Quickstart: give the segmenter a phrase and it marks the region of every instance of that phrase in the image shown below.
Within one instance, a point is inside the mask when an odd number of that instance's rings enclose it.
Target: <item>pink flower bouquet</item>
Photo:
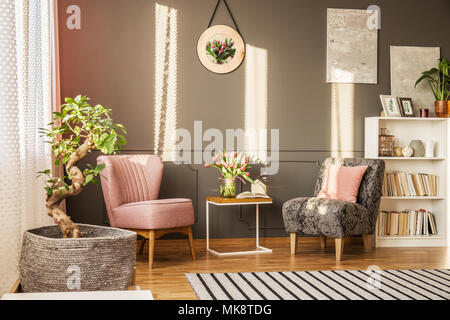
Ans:
[[[249,170],[250,167],[249,162],[249,157],[243,153],[231,152],[220,152],[213,157],[213,163],[210,164],[206,163],[205,166],[206,168],[213,167],[219,170],[221,174],[220,177],[224,182],[220,189],[220,195],[223,197],[235,197],[235,179],[237,178],[241,180],[245,183],[245,179],[246,180],[251,183],[253,183]]]
[[[230,39],[225,39],[225,41],[215,40],[209,41],[206,46],[206,53],[212,57],[215,63],[220,64],[227,63],[229,58],[233,58],[237,50],[233,48],[234,42]]]

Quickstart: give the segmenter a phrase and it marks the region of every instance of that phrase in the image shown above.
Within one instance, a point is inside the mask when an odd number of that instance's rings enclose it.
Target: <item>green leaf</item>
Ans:
[[[64,165],[67,164],[67,163],[70,159],[70,155],[65,155],[67,156],[63,157],[62,161]]]
[[[66,191],[69,191],[70,188],[68,184],[64,182],[63,181],[63,185]]]
[[[94,177],[94,175],[92,174],[90,174],[85,177],[84,186],[88,184]]]
[[[99,150],[105,154],[111,154],[115,149],[115,143],[117,135],[114,131],[113,133],[109,134],[107,134],[106,138],[103,140],[100,146]]]
[[[76,115],[74,114],[67,114],[67,116],[66,114],[62,120],[63,123],[65,123],[69,121],[71,119],[76,117]]]
[[[121,149],[121,147],[127,143],[125,136],[121,135],[119,135],[118,138],[117,144],[119,149]]]
[[[62,113],[60,112],[55,112],[57,111],[53,112],[54,117],[59,118],[63,117],[62,116]]]
[[[75,103],[74,99],[71,98],[71,97],[67,97],[64,99],[66,103]]]
[[[98,164],[95,169],[96,173],[98,173],[104,169],[106,165],[103,163],[99,164]]]
[[[423,72],[423,74],[430,75],[430,76],[437,73],[439,70],[436,68],[431,68],[430,70]]]
[[[36,172],[42,174],[49,175],[51,171],[50,169],[46,169],[46,170]]]
[[[52,196],[53,192],[53,188],[49,187],[45,187],[44,189],[46,190],[48,196]]]
[[[244,174],[243,173],[242,177],[251,183],[254,183],[253,179],[249,177]]]

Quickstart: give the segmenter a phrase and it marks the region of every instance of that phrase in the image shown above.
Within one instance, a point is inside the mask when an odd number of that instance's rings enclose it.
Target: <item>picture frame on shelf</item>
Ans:
[[[415,112],[414,106],[411,98],[399,97],[398,99],[400,107],[404,117],[415,117],[416,113]]]
[[[402,108],[400,108],[399,103],[396,97],[391,95],[380,95],[380,98],[384,112],[386,117],[402,117],[403,115]]]

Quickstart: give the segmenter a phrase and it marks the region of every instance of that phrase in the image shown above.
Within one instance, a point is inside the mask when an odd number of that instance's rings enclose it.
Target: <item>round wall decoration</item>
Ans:
[[[197,48],[197,53],[200,61],[204,67],[213,72],[222,74],[231,72],[240,66],[245,56],[245,45],[243,40],[239,33],[234,29],[225,25],[214,25],[203,32],[198,41]]]
[[[205,68],[215,73],[223,74],[231,72],[240,66],[245,56],[245,45],[236,22],[233,16],[226,0],[217,0],[217,2],[207,28],[200,37],[197,44],[197,54],[200,61]],[[233,22],[236,29],[230,27],[225,25],[219,25],[211,26],[219,5],[223,1],[226,8]]]

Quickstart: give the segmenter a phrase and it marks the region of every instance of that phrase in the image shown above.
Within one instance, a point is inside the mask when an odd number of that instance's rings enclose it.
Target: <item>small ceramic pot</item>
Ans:
[[[448,101],[435,101],[435,109],[436,117],[443,118],[449,117],[448,116]]]
[[[414,151],[413,154],[414,157],[424,157],[425,155],[425,148],[423,142],[420,140],[412,140],[409,145]]]

